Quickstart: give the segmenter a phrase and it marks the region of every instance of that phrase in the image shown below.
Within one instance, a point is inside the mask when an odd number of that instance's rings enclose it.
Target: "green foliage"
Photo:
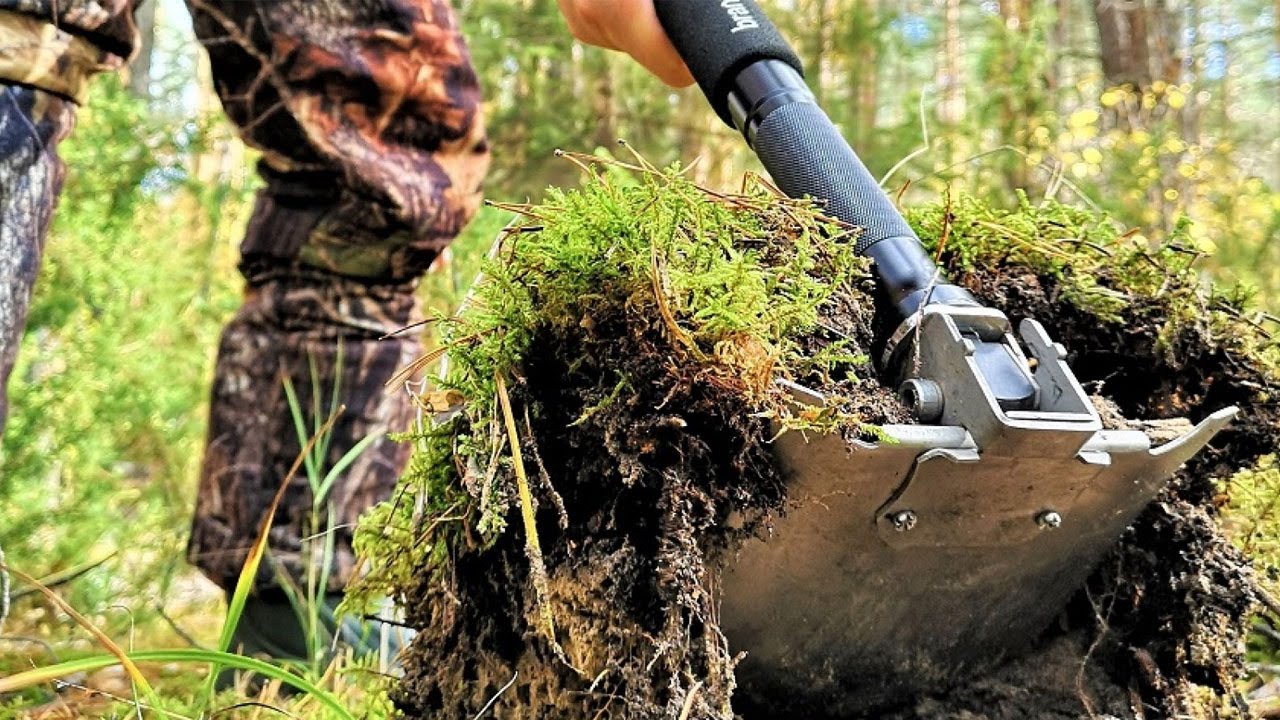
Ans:
[[[329,408],[322,409],[322,396],[315,364],[311,362],[313,406],[311,410],[312,428],[309,433],[306,427],[306,414],[288,377],[283,380],[289,407],[297,432],[299,445],[304,448],[302,459],[312,503],[307,526],[308,536],[302,540],[302,554],[311,558],[301,586],[285,573],[278,573],[280,583],[295,611],[305,634],[307,651],[306,665],[313,675],[320,676],[326,663],[326,655],[335,643],[329,623],[333,618],[324,618],[334,560],[336,523],[336,509],[329,496],[333,484],[370,445],[383,437],[380,433],[366,436],[350,448],[330,468],[323,465],[329,449],[332,422],[346,410],[339,405],[342,353],[339,345]],[[243,575],[247,592],[257,571],[257,567]],[[234,620],[229,617],[228,626],[234,627]],[[232,598],[232,607],[238,598]]]
[[[344,409],[336,405],[337,380],[332,390],[333,404],[322,414],[319,388],[314,389],[314,433],[308,434],[304,412],[287,377],[285,388],[303,451],[282,486],[287,487],[298,469],[304,466],[313,501],[310,520],[315,536],[304,541],[303,552],[317,559],[309,565],[304,587],[295,587],[291,578],[283,577],[281,583],[293,604],[306,637],[307,657],[299,664],[283,658],[268,662],[232,653],[231,644],[264,557],[279,494],[266,511],[264,524],[246,559],[229,602],[215,651],[200,648],[165,650],[125,651],[68,605],[64,608],[113,654],[82,657],[25,670],[0,680],[0,695],[38,686],[69,675],[123,663],[135,681],[133,705],[166,719],[171,717],[167,710],[184,711],[200,717],[225,711],[214,708],[228,701],[213,692],[221,670],[228,668],[250,672],[265,680],[278,682],[304,694],[287,702],[295,711],[307,706],[307,716],[351,720],[355,717],[349,708],[358,704],[387,718],[393,714],[379,674],[369,674],[374,658],[359,660],[338,653],[347,647],[334,638],[325,602],[333,560],[334,512],[327,493],[336,479],[378,436],[368,436],[347,451],[330,469],[324,467],[333,422]],[[160,697],[135,665],[140,662],[166,662],[208,667],[202,691],[179,695],[171,691]],[[322,688],[332,681],[336,688],[332,691]],[[349,691],[350,698],[338,697],[344,689]],[[354,674],[354,683],[344,678]]]
[[[236,282],[229,248],[219,246],[203,226],[181,170],[190,153],[202,149],[203,127],[152,115],[112,78],[96,84],[90,106],[81,112],[76,132],[60,148],[69,165],[69,177],[50,237],[10,393],[12,412],[0,452],[0,505],[6,508],[0,541],[13,564],[41,576],[128,548],[107,570],[90,573],[73,585],[72,603],[92,609],[120,602],[145,615],[181,566],[180,543],[203,438],[208,377],[220,324],[236,307]],[[243,187],[224,200],[230,212],[242,212],[248,204]],[[113,576],[146,579],[126,583],[109,579]]]
[[[1179,232],[1179,242],[1213,254],[1205,266],[1227,282],[1244,281],[1264,291],[1263,299],[1270,302],[1280,284],[1280,242],[1280,194],[1238,158],[1239,143],[1232,132],[1205,137],[1189,136],[1186,128],[1195,90],[1191,84],[1173,85],[1160,81],[1140,91],[1129,87],[1104,87],[1088,80],[1081,88],[1099,99],[1062,117],[1052,116],[1032,133],[1033,146],[1028,147],[1027,164],[1051,160],[1085,197],[1093,198],[1100,208],[1129,225],[1145,228],[1155,238],[1164,240]],[[1195,219],[1190,225],[1182,224],[1181,218]]]
[[[379,503],[362,515],[354,540],[354,548],[359,556],[371,561],[372,570],[350,585],[339,612],[360,615],[375,612],[381,599],[400,596],[405,588],[411,587],[415,574],[422,568],[440,566],[445,560],[449,543],[445,538],[461,530],[458,524],[464,520],[464,502],[457,497],[456,480],[452,461],[455,441],[453,427],[447,424],[439,426],[421,425],[400,438],[413,443],[414,451],[391,501]]]
[[[1261,571],[1264,584],[1273,595],[1280,594],[1280,467],[1274,454],[1262,458],[1255,467],[1243,470],[1219,484],[1229,501],[1222,509],[1223,524],[1236,545],[1253,559]]]

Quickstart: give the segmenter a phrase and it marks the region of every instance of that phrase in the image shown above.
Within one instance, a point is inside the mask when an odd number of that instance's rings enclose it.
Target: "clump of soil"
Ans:
[[[864,708],[854,682],[833,702],[795,694],[738,693],[734,670],[740,655],[717,627],[719,572],[741,542],[760,542],[787,501],[787,485],[768,443],[781,430],[875,437],[874,424],[910,421],[866,361],[884,342],[885,317],[874,317],[875,289],[866,264],[851,256],[849,235],[800,202],[773,197],[764,187],[733,197],[699,191],[673,173],[640,168],[625,182],[615,166],[592,170],[582,188],[527,209],[527,225],[508,234],[468,310],[447,328],[451,372],[422,403],[433,413],[465,395],[466,410],[410,436],[419,449],[399,493],[365,520],[356,545],[375,560],[363,590],[394,593],[418,630],[395,701],[410,718],[685,718],[784,717],[803,708],[807,717],[1026,718],[1229,716],[1243,659],[1244,617],[1255,603],[1251,571],[1214,523],[1214,482],[1250,465],[1280,441],[1273,349],[1241,320],[1238,304],[1202,293],[1180,248],[1143,248],[1098,218],[1057,206],[1003,213],[970,201],[920,210],[911,218],[925,239],[946,239],[941,255],[957,282],[1016,320],[1035,316],[1072,352],[1071,363],[1086,386],[1110,399],[1126,417],[1169,418],[1240,404],[1246,415],[1189,466],[1134,526],[1032,653],[979,677],[941,678],[935,692]],[[773,382],[779,377],[817,387],[833,398],[826,408],[799,408]],[[1064,238],[1077,243],[1070,251],[1039,252]]]

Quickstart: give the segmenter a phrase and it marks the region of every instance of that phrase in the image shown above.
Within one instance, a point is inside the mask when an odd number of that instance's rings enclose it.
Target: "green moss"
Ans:
[[[1155,244],[1136,229],[1126,229],[1104,214],[1047,200],[1034,204],[1023,194],[1014,210],[995,207],[971,196],[962,195],[953,199],[909,209],[905,214],[928,248],[953,275],[1020,265],[1055,280],[1064,301],[1106,323],[1122,323],[1134,316],[1134,305],[1149,305],[1164,321],[1159,340],[1166,342],[1186,326],[1200,327],[1205,341],[1230,343],[1280,377],[1280,349],[1272,336],[1274,320],[1250,309],[1255,291],[1245,286],[1211,286],[1198,265],[1205,255],[1193,247],[1190,220],[1182,219],[1165,239]]]
[[[366,514],[356,538],[357,551],[372,560],[373,572],[354,589],[351,606],[382,594],[403,592],[423,568],[443,567],[446,547],[472,528],[479,532],[470,540],[485,543],[506,529],[508,509],[514,495],[506,435],[500,432],[495,382],[496,375],[517,376],[532,342],[539,333],[625,314],[631,329],[663,338],[672,364],[694,368],[705,379],[741,391],[759,411],[799,428],[857,425],[858,419],[836,407],[797,416],[772,381],[776,378],[851,377],[868,362],[864,351],[840,339],[813,353],[804,352],[799,342],[819,325],[819,308],[837,293],[858,294],[870,275],[868,263],[855,255],[852,233],[823,218],[811,203],[781,198],[762,184],[751,185],[743,195],[726,196],[702,190],[683,178],[679,167],[660,170],[571,156],[588,170],[577,190],[551,190],[543,204],[513,208],[523,217],[503,233],[497,253],[482,266],[483,279],[459,316],[440,319],[439,331],[449,358],[449,373],[433,380],[432,386],[467,399],[464,413],[444,425],[424,427],[404,437],[415,444],[415,455],[393,499]],[[630,383],[625,368],[619,368],[603,401],[586,413],[601,412]]]
[[[1261,566],[1270,569],[1265,583],[1273,594],[1280,590],[1280,533],[1275,532],[1280,523],[1280,467],[1274,454],[1262,458],[1254,467],[1242,470],[1219,485],[1229,500],[1223,508],[1224,524],[1233,542]]]
[[[587,322],[621,303],[665,319],[677,345],[689,352],[686,360],[735,366],[730,344],[757,343],[786,372],[807,373],[816,361],[798,353],[794,340],[817,325],[817,308],[839,288],[867,273],[865,263],[855,257],[847,234],[819,218],[808,204],[781,200],[758,187],[748,196],[724,198],[708,194],[684,180],[676,169],[640,173],[633,183],[622,184],[606,173],[595,173],[578,190],[552,190],[543,205],[522,209],[528,219],[508,236],[498,257],[484,266],[485,278],[468,313],[451,322],[446,341],[457,371],[443,381],[443,387],[459,390],[472,401],[472,418],[491,415],[494,373],[517,367],[534,333],[543,326]],[[840,361],[833,355],[817,363]]]

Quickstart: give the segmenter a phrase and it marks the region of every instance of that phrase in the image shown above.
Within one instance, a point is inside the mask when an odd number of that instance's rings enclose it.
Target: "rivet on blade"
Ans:
[[[912,510],[903,510],[891,514],[889,518],[893,525],[895,530],[899,532],[904,532],[912,530],[917,525],[917,516]]]
[[[1037,524],[1043,529],[1055,529],[1061,526],[1063,522],[1063,517],[1057,512],[1050,509],[1039,514],[1036,519]]]

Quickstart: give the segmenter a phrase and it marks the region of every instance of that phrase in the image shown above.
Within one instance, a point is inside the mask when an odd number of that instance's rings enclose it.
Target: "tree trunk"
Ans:
[[[1093,7],[1099,35],[1099,46],[1102,68],[1108,84],[1113,86],[1130,85],[1137,89],[1148,88],[1154,79],[1148,41],[1148,11],[1144,0],[1094,0]]]
[[[808,51],[805,58],[806,72],[811,89],[821,105],[824,99],[828,75],[827,67],[830,61],[831,39],[831,28],[835,15],[832,5],[833,0],[811,0],[808,13],[803,15],[806,22],[810,23],[812,33],[806,44]]]
[[[599,61],[591,64],[596,75],[593,83],[592,106],[596,122],[594,141],[595,147],[613,148],[619,138],[618,115],[615,93],[614,68],[611,54],[599,53],[600,57]]]
[[[878,26],[879,0],[855,0],[851,15],[852,22],[851,37],[848,44],[851,50],[850,85],[850,120],[852,137],[856,146],[865,151],[873,136],[877,118],[879,96],[878,83],[879,46],[874,34]]]
[[[1179,9],[1174,7],[1174,0],[1152,0],[1149,10],[1149,22],[1148,41],[1153,77],[1173,85],[1181,84],[1183,80],[1184,49],[1183,24],[1179,19]]]
[[[951,124],[956,124],[963,118],[965,110],[965,102],[963,80],[961,70],[961,41],[959,25],[960,5],[959,0],[942,0],[944,4],[944,14],[945,30],[940,71],[938,78],[938,85],[940,93],[940,114],[942,121]]]
[[[1026,129],[1037,112],[1038,100],[1042,97],[1041,86],[1043,79],[1030,68],[1023,66],[1026,61],[1024,50],[1032,35],[1032,14],[1029,0],[1000,0],[1000,11],[1003,22],[1003,36],[996,39],[999,61],[995,66],[999,71],[999,83],[1004,86],[998,90],[1000,123],[999,132],[1003,145],[1022,148],[1026,143]],[[1019,155],[1010,155],[1003,161],[1005,181],[1009,189],[1026,189],[1029,179],[1028,167]]]
[[[135,9],[135,20],[138,30],[139,36],[136,54],[129,66],[129,88],[134,95],[141,98],[149,98],[152,78],[152,58],[155,42],[157,19],[157,11],[159,0],[145,0]]]
[[[1065,60],[1071,37],[1071,0],[1055,0],[1056,15],[1051,36],[1051,50],[1052,54],[1047,79],[1048,87],[1052,98],[1056,97],[1059,90],[1068,83],[1065,66]]]
[[[1201,0],[1188,0],[1187,9],[1188,31],[1186,35],[1186,45],[1183,49],[1184,69],[1179,81],[1189,84],[1193,90],[1187,94],[1186,106],[1182,112],[1182,137],[1188,144],[1199,145],[1202,141],[1202,108],[1197,91],[1200,81],[1200,75],[1202,68],[1200,60],[1202,9]]]
[[[1025,30],[1031,18],[1031,11],[1030,0],[1000,0],[999,5],[1001,15],[1005,22],[1007,28],[1011,30]]]

